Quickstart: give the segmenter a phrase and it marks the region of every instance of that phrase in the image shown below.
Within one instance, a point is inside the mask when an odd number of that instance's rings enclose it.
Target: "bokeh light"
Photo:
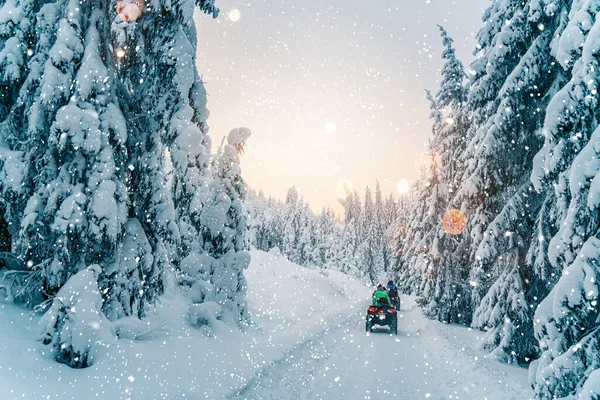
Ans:
[[[141,15],[143,11],[143,0],[119,0],[117,3],[117,12],[121,19],[128,22],[132,22],[137,20]]]
[[[442,220],[442,225],[446,232],[452,235],[458,235],[462,233],[466,227],[467,223],[467,218],[465,214],[461,211],[457,209],[450,209],[443,215]]]
[[[330,121],[326,121],[323,129],[324,134],[329,135],[335,133],[337,129],[336,125],[332,122]]]
[[[228,14],[229,19],[233,22],[235,22],[239,21],[241,17],[241,13],[240,10],[236,9],[232,9]]]
[[[116,53],[117,57],[122,58],[126,55],[126,53],[124,49],[120,48],[116,51]]]

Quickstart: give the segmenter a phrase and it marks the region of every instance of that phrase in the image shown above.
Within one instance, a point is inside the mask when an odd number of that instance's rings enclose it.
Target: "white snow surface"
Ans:
[[[527,370],[503,365],[487,358],[477,348],[482,333],[466,328],[445,325],[424,318],[412,297],[403,296],[398,336],[391,335],[386,328],[377,328],[371,333],[365,333],[364,317],[372,289],[342,273],[300,267],[286,260],[276,252],[251,251],[252,261],[246,273],[248,284],[248,305],[252,323],[243,333],[215,320],[210,330],[191,327],[186,317],[190,303],[185,293],[173,284],[157,306],[149,310],[146,320],[129,317],[112,323],[119,338],[111,342],[88,369],[73,370],[42,355],[43,346],[37,339],[37,326],[41,316],[8,303],[0,303],[0,399],[228,399],[467,399],[528,399],[533,397],[527,386]]]

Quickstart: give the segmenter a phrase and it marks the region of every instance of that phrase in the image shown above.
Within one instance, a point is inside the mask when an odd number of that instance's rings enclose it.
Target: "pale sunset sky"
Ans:
[[[363,197],[366,184],[373,187],[378,178],[385,194],[395,193],[399,180],[406,179],[411,183],[419,177],[430,132],[429,105],[424,96],[424,89],[438,90],[442,47],[437,24],[443,25],[454,39],[458,55],[466,66],[473,58],[476,31],[481,27],[481,16],[490,0],[257,0],[246,2],[235,0],[217,0],[221,13],[217,20],[197,15],[198,35],[198,69],[206,84],[210,112],[209,125],[214,148],[233,127],[245,126],[254,131],[242,160],[243,175],[252,188],[264,190],[265,194],[284,199],[288,188],[294,184],[316,212],[326,205],[342,212],[338,201],[341,181],[347,178]]]

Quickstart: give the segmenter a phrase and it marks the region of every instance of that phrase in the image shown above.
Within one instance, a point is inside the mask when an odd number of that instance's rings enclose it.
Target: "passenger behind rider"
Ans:
[[[386,287],[388,295],[390,298],[392,303],[395,307],[399,308],[400,304],[400,300],[398,291],[392,280],[390,280],[387,285]]]

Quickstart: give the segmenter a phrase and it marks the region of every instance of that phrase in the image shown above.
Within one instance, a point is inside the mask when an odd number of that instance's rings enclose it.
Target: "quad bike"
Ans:
[[[369,307],[367,311],[366,322],[366,332],[370,332],[374,325],[382,326],[389,326],[392,333],[398,335],[398,322],[397,309],[388,305],[387,306],[387,302],[383,301],[378,304],[377,306],[373,305]]]

